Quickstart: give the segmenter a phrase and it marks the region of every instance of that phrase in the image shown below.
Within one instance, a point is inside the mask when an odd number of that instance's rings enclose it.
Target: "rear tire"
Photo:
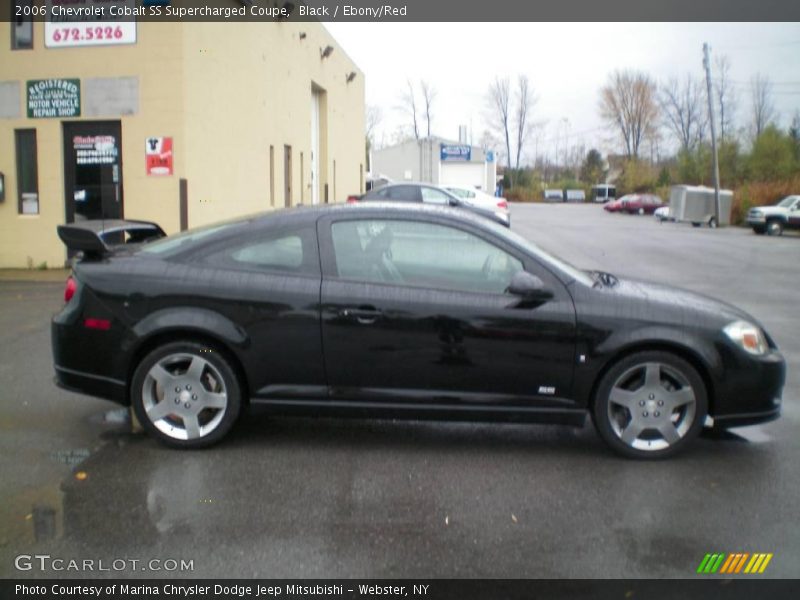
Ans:
[[[241,387],[234,370],[226,357],[216,347],[191,341],[177,341],[156,348],[141,361],[133,376],[130,390],[132,406],[138,419],[147,432],[168,446],[187,449],[207,447],[220,441],[234,425],[241,411],[242,398]]]
[[[711,217],[708,222],[708,224],[709,228],[716,229],[717,227],[717,222],[715,217]]]
[[[599,383],[592,407],[592,417],[598,433],[611,448],[626,457],[640,459],[659,459],[671,456],[683,449],[702,429],[708,409],[707,393],[702,379],[695,368],[683,359],[669,352],[647,351],[632,354],[621,359],[608,370]]]

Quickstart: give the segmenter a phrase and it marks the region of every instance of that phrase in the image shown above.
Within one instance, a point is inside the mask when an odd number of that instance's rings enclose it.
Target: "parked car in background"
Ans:
[[[591,187],[591,201],[598,203],[604,203],[612,201],[616,199],[616,188],[614,185],[606,184],[599,184]]]
[[[624,196],[623,198],[615,199],[608,202],[604,204],[603,209],[608,212],[619,212],[623,204]]]
[[[800,195],[792,195],[785,198],[773,206],[763,206],[750,209],[747,218],[747,223],[753,230],[756,234],[781,235],[786,228],[800,228]]]
[[[365,201],[402,202],[458,207],[475,213],[507,227],[510,227],[510,220],[507,215],[500,214],[494,209],[485,208],[476,204],[469,203],[458,196],[440,187],[425,183],[407,182],[389,184],[370,191],[359,197],[348,197],[348,203]]]
[[[663,201],[659,196],[651,194],[633,194],[623,198],[624,201],[621,207],[621,211],[630,214],[637,214],[641,215],[648,214],[653,214],[657,208],[663,206]]]
[[[69,250],[83,253],[66,283],[64,307],[52,320],[52,353],[58,386],[131,406],[148,434],[175,448],[199,448],[221,441],[250,403],[276,413],[391,418],[558,423],[582,427],[590,415],[601,437],[616,451],[633,458],[664,458],[679,451],[696,438],[710,414],[719,429],[764,422],[779,418],[786,361],[756,318],[731,305],[665,285],[619,278],[609,273],[576,269],[512,232],[464,210],[415,204],[361,202],[280,210],[192,230],[123,251],[110,248],[82,222],[57,227]]]
[[[510,226],[510,222],[511,218],[507,200],[502,197],[497,197],[467,185],[446,184],[441,187],[462,199],[466,203],[494,212],[497,217],[504,221],[505,225]]]
[[[563,191],[559,189],[545,189],[543,193],[543,197],[546,202],[563,202],[564,198]]]
[[[586,196],[584,190],[576,189],[567,189],[565,192],[566,202],[585,202]]]
[[[656,219],[660,222],[669,221],[675,221],[675,218],[671,214],[669,206],[661,206],[655,210],[653,214]]]

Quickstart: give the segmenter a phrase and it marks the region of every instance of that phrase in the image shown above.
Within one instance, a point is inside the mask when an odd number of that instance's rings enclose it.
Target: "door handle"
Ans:
[[[381,315],[381,311],[371,306],[363,306],[355,308],[347,308],[340,310],[339,315],[346,318],[352,318],[362,324],[371,324],[378,320]]]

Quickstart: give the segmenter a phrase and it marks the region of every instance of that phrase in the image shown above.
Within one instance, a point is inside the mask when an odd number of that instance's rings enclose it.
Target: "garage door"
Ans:
[[[457,163],[453,162],[449,163],[444,162],[441,166],[441,172],[440,185],[465,185],[485,189],[485,167],[484,163],[469,163],[465,162]]]

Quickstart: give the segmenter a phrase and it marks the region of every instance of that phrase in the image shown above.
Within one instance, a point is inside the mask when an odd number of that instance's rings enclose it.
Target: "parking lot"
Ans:
[[[512,229],[578,266],[676,285],[727,300],[759,318],[784,352],[789,369],[781,420],[720,435],[705,434],[677,458],[659,462],[633,462],[611,453],[588,424],[583,430],[545,426],[457,424],[321,419],[277,419],[257,414],[242,423],[220,446],[197,452],[170,451],[143,435],[130,433],[115,405],[58,390],[53,384],[48,318],[62,303],[63,283],[0,281],[0,455],[4,480],[0,493],[0,577],[42,577],[42,571],[17,572],[13,559],[20,554],[46,554],[67,559],[193,560],[193,571],[169,573],[131,569],[110,575],[204,577],[511,577],[576,578],[607,577],[691,577],[707,552],[766,552],[775,554],[764,577],[796,577],[800,554],[797,524],[800,520],[800,435],[800,321],[797,317],[800,236],[769,238],[741,228],[697,229],[685,224],[658,223],[650,216],[607,215],[599,205],[512,205]],[[47,575],[82,577],[87,573],[45,571]]]

